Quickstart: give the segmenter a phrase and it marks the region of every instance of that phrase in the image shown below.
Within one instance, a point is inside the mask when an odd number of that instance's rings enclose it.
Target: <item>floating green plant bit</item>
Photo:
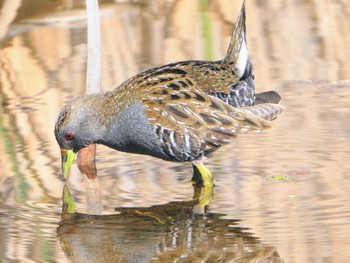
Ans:
[[[279,175],[271,177],[271,180],[276,181],[282,181],[282,182],[286,181],[290,182],[288,181],[292,181],[292,178],[288,176],[284,176]]]

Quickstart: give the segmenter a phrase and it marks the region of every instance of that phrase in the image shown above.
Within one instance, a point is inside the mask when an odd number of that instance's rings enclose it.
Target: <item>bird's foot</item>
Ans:
[[[194,187],[194,195],[193,199],[197,199],[198,201],[194,207],[194,213],[201,214],[205,212],[205,208],[209,205],[213,198],[213,189],[214,185],[213,181],[213,177],[209,169],[201,162],[194,162],[193,164],[192,162],[193,168],[193,172],[192,183]]]
[[[201,187],[208,186],[213,186],[213,177],[210,171],[204,164],[200,163],[198,164],[192,163],[193,167],[193,171],[192,184],[195,186]]]

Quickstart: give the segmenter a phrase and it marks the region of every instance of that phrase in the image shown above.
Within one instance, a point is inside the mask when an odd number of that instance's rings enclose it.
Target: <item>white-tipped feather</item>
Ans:
[[[243,75],[245,71],[247,64],[247,63],[249,59],[249,55],[247,47],[245,40],[245,37],[243,37],[242,45],[241,46],[240,50],[238,54],[237,62],[236,63],[237,67],[239,70],[239,77],[240,79]]]

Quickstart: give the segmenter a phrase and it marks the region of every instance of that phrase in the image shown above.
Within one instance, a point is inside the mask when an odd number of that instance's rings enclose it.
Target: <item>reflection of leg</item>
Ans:
[[[197,214],[201,214],[205,212],[205,208],[210,204],[213,198],[213,184],[209,185],[204,185],[203,187],[199,187],[195,185],[194,186],[194,194],[193,199],[196,201],[193,210],[193,212]]]

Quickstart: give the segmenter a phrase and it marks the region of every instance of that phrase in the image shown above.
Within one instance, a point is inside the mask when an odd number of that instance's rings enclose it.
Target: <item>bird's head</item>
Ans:
[[[101,131],[98,126],[100,124],[98,110],[95,104],[91,102],[92,98],[87,96],[83,96],[72,100],[65,105],[62,109],[56,122],[55,129],[55,137],[61,149],[62,165],[62,172],[65,179],[69,175],[70,169],[76,154],[79,150],[98,141]]]

